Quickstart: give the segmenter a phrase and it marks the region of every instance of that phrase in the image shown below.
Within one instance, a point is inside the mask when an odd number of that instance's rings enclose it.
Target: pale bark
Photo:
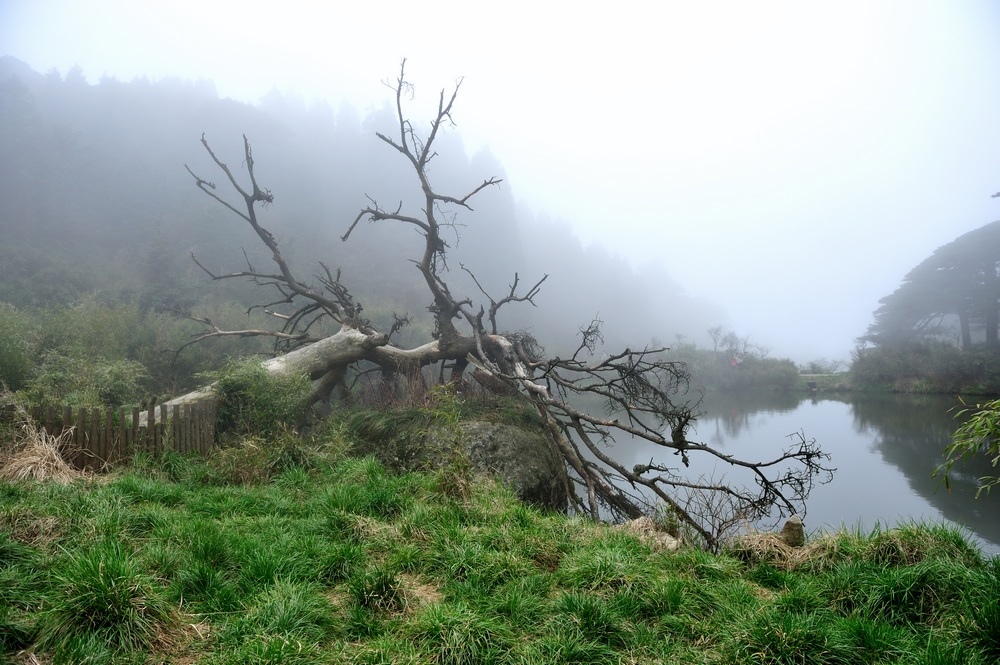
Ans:
[[[350,365],[369,356],[374,350],[386,344],[389,338],[383,334],[367,334],[351,328],[344,327],[335,334],[286,354],[263,361],[262,365],[268,372],[279,376],[301,374],[308,376],[317,388],[326,385],[325,378],[330,372]],[[161,404],[169,408],[175,405],[187,405],[215,398],[214,383],[172,399]],[[140,426],[146,426],[146,412],[140,414]]]

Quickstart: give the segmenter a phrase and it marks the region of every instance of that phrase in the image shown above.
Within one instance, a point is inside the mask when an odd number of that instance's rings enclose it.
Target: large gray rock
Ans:
[[[509,485],[522,501],[546,509],[565,512],[568,505],[567,487],[568,481],[565,465],[559,452],[542,431],[483,421],[470,421],[457,424],[458,431],[441,428],[425,432],[423,438],[414,437],[389,443],[366,443],[357,448],[357,452],[374,455],[385,467],[399,472],[416,471],[440,468],[454,462],[456,453],[466,456],[473,472],[492,476]]]
[[[786,544],[792,547],[801,547],[805,542],[805,537],[803,521],[799,515],[794,514],[787,520],[782,529],[779,536]]]

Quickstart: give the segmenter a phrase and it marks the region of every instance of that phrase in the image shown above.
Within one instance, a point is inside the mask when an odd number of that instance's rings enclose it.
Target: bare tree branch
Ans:
[[[415,89],[406,79],[403,59],[396,80],[387,84],[394,92],[398,133],[393,137],[379,132],[378,138],[406,159],[421,187],[422,200],[410,210],[402,201],[389,210],[370,197],[340,238],[347,242],[363,220],[410,226],[424,239],[422,251],[414,261],[427,288],[434,322],[433,339],[408,350],[389,344],[389,339],[411,320],[396,313],[387,333],[379,331],[361,317],[362,309],[341,281],[341,274],[324,264],[311,285],[298,279],[285,259],[275,236],[259,223],[256,206],[271,204],[273,195],[258,185],[249,141],[244,137],[245,166],[251,185],[244,187],[201,137],[207,154],[243,200],[242,209],[219,196],[215,184],[192,173],[196,186],[247,223],[270,253],[276,272],[258,271],[247,258],[247,270],[215,275],[195,259],[195,263],[213,279],[243,278],[276,290],[280,298],[266,305],[255,305],[283,324],[280,333],[257,329],[225,332],[203,318],[204,331],[183,347],[211,337],[269,335],[282,345],[302,347],[270,361],[281,371],[305,371],[313,380],[319,397],[337,387],[346,391],[347,379],[370,372],[373,363],[383,375],[411,373],[435,362],[450,369],[449,380],[462,384],[466,371],[488,389],[530,401],[571,475],[573,508],[596,518],[632,518],[664,506],[712,549],[737,518],[750,521],[802,512],[815,482],[828,482],[834,470],[826,465],[830,457],[804,435],[771,458],[748,460],[689,439],[701,396],[689,394],[687,367],[669,359],[663,346],[599,353],[604,341],[599,317],[580,329],[579,344],[569,358],[547,358],[530,334],[499,332],[499,310],[516,302],[533,305],[548,274],[524,290],[516,272],[505,296],[492,298],[471,269],[459,264],[487,302],[477,307],[472,298],[453,293],[442,228],[457,229],[452,206],[471,212],[470,199],[486,188],[501,184],[500,178],[485,178],[461,197],[435,191],[426,168],[436,154],[433,147],[443,127],[453,124],[452,112],[462,81],[439,94],[436,114],[425,137],[415,130],[403,107]],[[648,463],[627,468],[607,451],[607,445],[626,446],[637,440],[663,451]],[[747,482],[729,482],[685,474],[696,455],[748,476]],[[719,328],[712,341],[736,354],[747,349],[748,339],[729,339]],[[317,340],[307,332],[325,318],[341,326],[333,336]],[[730,513],[721,517],[711,512],[722,507]],[[582,407],[595,401],[601,406],[595,410]],[[278,312],[278,304],[294,309]]]

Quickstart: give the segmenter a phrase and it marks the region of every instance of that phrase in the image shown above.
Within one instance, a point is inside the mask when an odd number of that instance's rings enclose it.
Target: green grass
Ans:
[[[443,472],[394,476],[373,460],[343,458],[343,446],[307,449],[283,439],[280,451],[262,451],[257,443],[202,460],[171,455],[161,461],[141,459],[107,477],[64,487],[35,481],[0,485],[0,662],[21,662],[30,654],[51,663],[444,663],[991,663],[1000,658],[1000,558],[985,559],[959,531],[932,523],[814,537],[795,559],[766,548],[741,545],[717,555],[688,549],[669,554],[609,526],[534,511],[496,483],[477,479],[466,498],[440,490]]]

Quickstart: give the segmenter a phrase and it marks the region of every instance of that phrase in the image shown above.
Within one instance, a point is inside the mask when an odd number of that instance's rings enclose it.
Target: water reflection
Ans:
[[[877,430],[875,446],[885,461],[899,469],[909,479],[911,487],[951,521],[967,525],[982,537],[1000,545],[1000,502],[997,497],[984,494],[975,499],[979,476],[996,474],[985,457],[978,457],[954,467],[950,480],[951,490],[944,487],[939,479],[931,477],[934,471],[944,460],[943,451],[956,427],[961,423],[954,418],[955,398],[936,396],[912,396],[902,399],[890,395],[851,400],[856,426],[859,431]]]
[[[707,398],[701,405],[706,415],[700,419],[696,430],[697,438],[717,446],[725,446],[727,440],[738,437],[744,430],[753,430],[759,416],[790,412],[796,410],[802,400],[800,395],[793,393],[770,394],[762,393],[732,394],[731,393]]]
[[[760,394],[706,398],[695,438],[741,452],[769,450],[788,443],[783,437],[799,430],[818,441],[839,469],[833,483],[814,489],[807,516],[809,526],[873,526],[875,522],[895,523],[909,519],[948,520],[973,530],[987,552],[1000,552],[1000,492],[974,499],[978,476],[996,473],[983,458],[953,472],[950,492],[931,476],[943,460],[942,452],[958,423],[949,410],[957,403],[954,398],[938,396],[866,395],[827,398]]]

